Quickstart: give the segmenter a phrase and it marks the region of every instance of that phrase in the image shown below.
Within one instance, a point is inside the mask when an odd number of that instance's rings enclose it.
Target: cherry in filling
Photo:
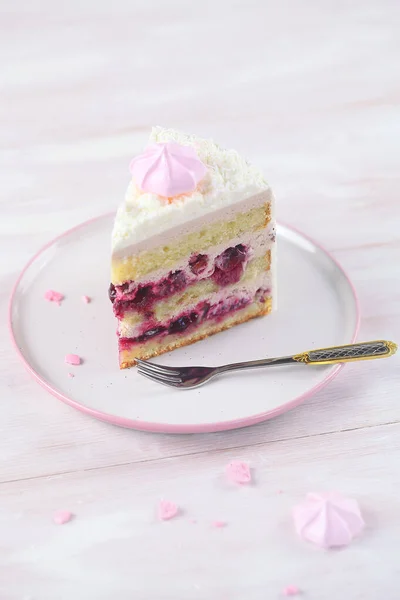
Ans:
[[[172,272],[165,278],[159,283],[154,285],[153,289],[153,293],[155,297],[164,298],[172,295],[181,291],[185,288],[186,284],[186,277],[184,272],[180,270]]]
[[[199,275],[204,272],[207,267],[208,263],[208,256],[204,254],[197,254],[199,255],[194,255],[190,258],[189,263],[189,267],[191,271],[194,275]]]
[[[214,282],[221,286],[227,286],[238,282],[243,274],[244,265],[247,255],[247,250],[245,246],[241,244],[237,245],[237,246],[228,248],[215,259],[215,270],[212,276]]]
[[[108,291],[109,298],[112,303],[113,303],[116,297],[117,291],[116,293],[116,288],[111,282]]]
[[[179,334],[184,332],[191,326],[196,325],[209,319],[218,321],[224,318],[227,314],[242,309],[251,302],[250,298],[232,298],[227,302],[220,301],[217,305],[211,306],[206,302],[202,302],[197,305],[196,309],[175,319],[164,325],[155,325],[150,328],[135,338],[120,338],[120,348],[125,349],[130,348],[131,344],[144,342],[156,336],[171,334]]]
[[[109,293],[110,300],[114,303],[114,313],[119,318],[123,317],[125,311],[132,309],[142,313],[151,313],[151,308],[155,301],[171,296],[181,291],[185,288],[187,283],[185,273],[179,269],[178,271],[172,272],[166,277],[159,282],[142,285],[135,287],[131,285],[134,282],[126,282],[117,288],[111,283]],[[116,298],[118,294],[125,294],[125,296]],[[132,291],[127,292],[129,287],[133,287]]]
[[[172,334],[175,333],[180,333],[187,329],[187,328],[198,320],[198,313],[193,311],[188,315],[182,316],[175,320],[170,323],[168,331]]]
[[[146,331],[140,336],[137,339],[138,343],[139,342],[145,341],[163,333],[167,330],[164,326],[156,326]]]
[[[179,270],[172,272],[159,282],[135,286],[133,282],[126,282],[117,287],[110,283],[109,297],[114,306],[114,313],[118,318],[122,318],[126,310],[135,310],[151,317],[153,304],[157,301],[171,296],[183,290],[190,283],[184,271]],[[223,287],[236,283],[241,279],[248,253],[248,248],[241,243],[233,247],[228,248],[215,258],[214,271],[211,277],[216,284]],[[189,261],[189,268],[192,273],[197,276],[204,272],[209,263],[209,257],[205,254],[194,254]],[[185,320],[172,326],[182,331],[188,326]]]

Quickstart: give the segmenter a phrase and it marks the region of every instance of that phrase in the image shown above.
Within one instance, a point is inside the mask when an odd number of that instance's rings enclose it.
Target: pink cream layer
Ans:
[[[137,312],[148,318],[152,317],[154,305],[184,290],[190,286],[202,280],[211,279],[222,290],[240,282],[248,261],[265,253],[272,243],[269,236],[264,236],[246,240],[248,244],[240,243],[226,248],[218,254],[214,251],[192,255],[179,269],[164,273],[162,279],[137,283],[130,280],[118,286],[110,285],[109,292],[110,299],[113,303],[114,313],[118,319],[123,320],[125,313]]]
[[[162,323],[150,320],[143,324],[141,334],[133,338],[119,337],[119,346],[120,350],[128,350],[137,344],[141,344],[154,338],[160,338],[169,335],[173,335],[187,333],[205,322],[222,322],[230,315],[244,308],[253,302],[263,302],[269,294],[269,290],[260,290],[253,296],[246,294],[231,296],[224,301],[219,302],[212,304],[206,301],[202,301],[189,311],[182,312],[179,316]]]
[[[249,282],[243,283],[240,281],[236,284],[225,287],[221,287],[211,294],[204,294],[197,298],[192,302],[185,303],[184,309],[188,312],[195,310],[197,304],[203,301],[207,301],[211,304],[225,304],[232,297],[247,297],[254,298],[257,292],[263,290],[268,293],[264,294],[268,297],[273,296],[272,283],[272,278],[270,272],[264,272]],[[150,318],[156,321],[154,313],[151,315],[142,315],[142,319],[138,322],[134,320],[132,323],[131,316],[135,313],[129,312],[118,322],[118,335],[121,337],[127,337],[132,338],[136,337],[142,333],[145,322]],[[178,318],[182,312],[183,308],[176,302],[168,315],[171,320]],[[158,308],[157,304],[154,309]]]
[[[271,222],[267,228],[253,232],[247,232],[239,236],[199,252],[208,256],[208,263],[207,268],[196,276],[199,279],[204,279],[208,277],[212,274],[214,261],[228,247],[234,247],[241,244],[251,249],[249,259],[256,258],[273,249],[275,245],[275,238],[276,234],[274,225]],[[171,272],[161,265],[160,268],[153,271],[135,282],[126,280],[115,286],[116,290],[122,289],[126,292],[131,291],[135,285],[142,284],[153,283],[166,277]],[[174,266],[174,271],[184,271],[188,278],[195,278],[190,268],[188,257],[186,256],[181,260],[176,262]]]
[[[188,272],[178,270],[171,272],[165,277],[159,281],[137,285],[133,282],[127,282],[118,287],[110,286],[110,298],[113,302],[113,310],[117,318],[122,319],[127,311],[134,311],[150,317],[154,306],[157,302],[164,300],[182,291],[189,286],[203,278],[202,274],[206,271],[209,278],[221,288],[239,282],[252,250],[244,245],[240,244],[234,247],[230,247],[216,257],[211,266],[208,254],[192,255],[188,261]],[[116,296],[112,297],[114,290]]]

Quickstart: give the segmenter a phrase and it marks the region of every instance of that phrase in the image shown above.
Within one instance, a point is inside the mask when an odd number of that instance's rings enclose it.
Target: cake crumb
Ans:
[[[68,374],[69,379],[70,378],[74,378],[74,374],[70,372]]]
[[[85,295],[82,296],[82,301],[87,304],[91,302],[91,298],[89,296]]]
[[[232,482],[240,484],[246,484],[251,482],[251,472],[250,467],[247,462],[237,461],[231,461],[226,467],[225,471],[227,476]]]
[[[78,355],[74,354],[67,354],[65,357],[65,363],[76,366],[81,364],[82,362],[82,360]]]
[[[296,586],[292,585],[288,585],[290,586],[285,587],[283,591],[283,595],[288,597],[289,596],[293,596],[298,595],[301,593],[300,589]]]
[[[218,528],[223,528],[227,526],[227,523],[225,521],[217,520],[212,523],[212,525],[213,527]]]
[[[58,525],[62,525],[68,522],[73,518],[73,514],[69,511],[65,510],[57,510],[53,515],[53,522]]]
[[[61,303],[64,299],[64,295],[56,291],[50,289],[45,292],[44,297],[44,298],[50,302],[54,302],[58,304],[58,306],[61,306]]]
[[[169,520],[177,516],[178,512],[178,506],[174,503],[170,501],[166,500],[161,500],[158,507],[158,516],[160,520]]]

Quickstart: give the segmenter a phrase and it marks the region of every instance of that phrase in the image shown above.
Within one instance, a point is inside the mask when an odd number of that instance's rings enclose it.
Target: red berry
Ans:
[[[183,331],[191,324],[191,320],[189,316],[182,316],[171,323],[169,327],[169,333],[179,333]]]
[[[109,288],[108,292],[109,298],[112,303],[113,303],[116,297],[116,289],[115,287],[111,282]]]
[[[152,301],[152,291],[151,286],[144,286],[138,288],[134,297],[132,301],[131,301],[137,310],[145,309]]]
[[[226,271],[222,270],[223,269],[216,268],[212,276],[214,282],[223,287],[236,283],[240,280],[243,272],[243,265],[240,263],[230,270]]]
[[[135,340],[138,342],[142,342],[152,338],[165,332],[166,328],[162,326],[156,326],[146,331]]]
[[[184,272],[180,270],[172,272],[158,284],[154,288],[154,294],[156,297],[163,298],[170,296],[182,290],[186,285],[186,278]]]
[[[215,263],[216,267],[224,271],[227,271],[233,269],[244,262],[246,258],[246,249],[241,243],[235,247],[231,247],[227,249],[215,259]]]
[[[199,255],[194,255],[190,258],[189,262],[189,266],[192,273],[196,275],[200,275],[207,268],[208,262],[208,256],[203,254],[197,254]]]

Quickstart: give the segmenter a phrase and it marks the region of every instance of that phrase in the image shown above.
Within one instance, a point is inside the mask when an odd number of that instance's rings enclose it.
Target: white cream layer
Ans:
[[[172,202],[155,194],[141,192],[132,180],[129,185],[124,202],[117,211],[112,237],[112,253],[118,253],[130,246],[137,244],[177,226],[202,217],[222,208],[226,208],[269,188],[261,172],[249,163],[234,150],[225,150],[212,141],[185,134],[173,130],[156,127],[151,130],[150,143],[174,141],[180,144],[193,146],[202,162],[208,167],[208,173],[193,193],[174,198]]]
[[[208,249],[204,252],[208,257],[208,267],[199,275],[195,277],[198,280],[208,278],[212,273],[214,269],[214,262],[217,256],[230,247],[242,244],[250,248],[250,253],[248,260],[261,256],[269,250],[273,251],[275,244],[271,239],[275,225],[276,224],[270,223],[267,228],[253,232],[247,232],[239,237],[231,239],[227,242],[225,241],[218,245]],[[139,284],[143,285],[159,281],[170,274],[170,269],[166,269],[162,267],[137,280],[131,285],[134,287]],[[184,271],[188,280],[194,277],[191,272],[188,265],[189,257],[185,257],[182,261],[176,262],[172,271]],[[129,287],[124,292],[129,293]]]

